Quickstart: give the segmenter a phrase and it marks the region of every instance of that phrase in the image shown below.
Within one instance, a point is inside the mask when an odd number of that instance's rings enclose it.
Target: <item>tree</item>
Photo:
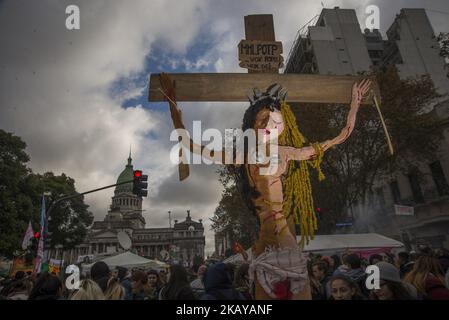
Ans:
[[[14,251],[20,248],[21,241],[29,220],[36,222],[36,214],[34,204],[31,198],[23,191],[27,189],[27,183],[30,171],[25,165],[29,160],[29,156],[24,151],[26,144],[18,137],[0,129],[0,252],[6,256],[11,257]]]
[[[243,184],[240,173],[240,168],[232,165],[228,165],[220,168],[218,172],[220,177],[220,181],[224,187],[222,197],[212,219],[212,229],[217,233],[225,233],[230,236],[232,243],[238,242],[246,248],[251,246],[257,237],[258,221],[255,215],[248,206],[244,197]]]
[[[87,210],[88,206],[84,202],[84,197],[80,196],[60,203],[54,207],[50,213],[48,228],[51,238],[50,246],[61,245],[65,248],[69,249],[83,242],[87,233],[87,228],[93,223],[93,216],[91,212]],[[55,176],[52,172],[48,172],[41,175],[36,175],[40,185],[39,190],[50,192],[51,196],[47,198],[49,200],[47,206],[51,206],[51,203],[62,196],[76,194],[75,184],[75,180],[65,175],[64,173],[59,176]]]
[[[39,227],[42,193],[50,191],[52,195],[46,199],[47,209],[51,202],[62,195],[68,195],[76,193],[74,180],[64,174],[57,176],[50,172],[43,174],[34,174],[26,165],[30,158],[25,152],[26,144],[18,137],[4,131],[0,129],[0,252],[4,255],[10,257],[21,247],[21,242],[29,220],[33,225],[36,231]],[[48,230],[52,235],[50,245],[62,244],[65,248],[70,248],[82,242],[87,232],[87,227],[93,222],[93,214],[87,210],[88,206],[84,202],[82,196],[56,206],[52,211]]]

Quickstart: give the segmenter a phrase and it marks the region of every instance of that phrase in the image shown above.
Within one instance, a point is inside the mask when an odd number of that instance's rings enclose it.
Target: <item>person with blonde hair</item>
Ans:
[[[437,300],[449,300],[449,290],[446,288],[442,268],[437,259],[429,255],[423,255],[417,259],[411,271],[405,276],[404,281],[410,283],[417,289],[418,293],[424,297],[424,299]]]
[[[105,291],[104,295],[106,300],[124,300],[125,298],[125,289],[120,284],[117,279],[117,278],[112,277],[108,282],[106,291]]]
[[[70,299],[71,300],[105,300],[105,297],[102,290],[98,284],[94,281],[90,279],[86,279],[82,281],[81,281],[79,289],[74,293]]]

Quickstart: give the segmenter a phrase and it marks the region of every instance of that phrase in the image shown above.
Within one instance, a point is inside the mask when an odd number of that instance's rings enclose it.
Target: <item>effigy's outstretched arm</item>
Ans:
[[[363,98],[368,92],[371,84],[371,80],[367,79],[363,79],[360,83],[354,83],[352,90],[352,99],[349,113],[348,113],[346,126],[342,129],[339,135],[332,139],[319,143],[323,152],[334,146],[342,143],[348,139],[352,132],[355,126],[356,116],[360,106]],[[312,146],[307,146],[309,147],[295,148],[286,147],[287,155],[289,160],[308,160],[312,159],[317,156],[317,152],[316,148]]]
[[[162,92],[166,98],[169,104],[171,117],[174,127],[177,131],[178,135],[183,146],[191,152],[201,155],[205,158],[209,160],[215,161],[217,163],[224,163],[225,159],[225,152],[219,151],[211,150],[204,146],[196,144],[190,137],[189,133],[185,130],[185,126],[182,119],[182,112],[178,107],[176,101],[176,97],[175,84],[167,74],[161,73],[160,77],[160,81],[162,88]]]

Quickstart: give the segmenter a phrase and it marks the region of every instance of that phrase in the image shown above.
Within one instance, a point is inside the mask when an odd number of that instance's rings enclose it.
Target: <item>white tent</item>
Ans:
[[[403,248],[404,244],[396,240],[374,233],[367,234],[346,234],[324,235],[316,235],[314,239],[309,242],[304,248],[305,252],[335,253],[344,251],[349,249],[353,251],[359,250],[361,251],[366,250],[386,248],[390,249],[399,248]],[[238,264],[243,262],[243,258],[241,254],[236,254],[224,260],[223,263],[231,263]],[[251,260],[252,254],[251,247],[247,251],[249,260]],[[296,240],[300,241],[300,236],[298,236]]]
[[[308,245],[305,245],[304,251],[310,251],[314,252],[321,251],[339,251],[347,249],[366,249],[389,248],[396,248],[403,247],[404,244],[396,240],[374,233],[369,233],[367,234],[347,234],[325,235],[316,235],[314,240],[310,241]]]
[[[108,257],[98,261],[104,261],[111,269],[119,266],[129,268],[127,269],[138,268],[142,268],[147,269],[151,268],[156,269],[164,269],[170,266],[165,263],[155,260],[147,259],[128,251],[114,256]],[[84,270],[90,270],[93,264],[85,265],[83,267]]]

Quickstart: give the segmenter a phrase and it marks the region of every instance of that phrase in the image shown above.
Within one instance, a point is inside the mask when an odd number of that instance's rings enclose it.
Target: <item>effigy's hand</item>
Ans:
[[[160,83],[164,94],[166,99],[169,103],[171,116],[175,129],[184,129],[185,127],[183,123],[181,110],[177,107],[176,100],[175,85],[169,75],[165,73],[160,73]]]
[[[170,101],[169,100],[168,98],[173,99],[171,100],[176,101],[175,87],[174,80],[173,82],[169,75],[165,73],[161,73],[159,77],[160,78],[160,82],[162,89],[164,92],[166,96],[166,100]]]
[[[369,92],[372,81],[368,79],[365,79],[358,83],[354,83],[353,87],[352,88],[352,104],[357,106],[361,106],[360,105],[365,95]]]

